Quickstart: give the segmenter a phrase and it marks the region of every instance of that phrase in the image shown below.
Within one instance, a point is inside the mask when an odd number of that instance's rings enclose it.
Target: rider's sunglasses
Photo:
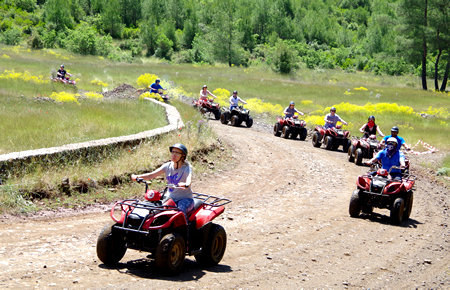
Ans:
[[[171,151],[171,154],[174,155],[182,155],[182,153],[180,152],[175,151]]]

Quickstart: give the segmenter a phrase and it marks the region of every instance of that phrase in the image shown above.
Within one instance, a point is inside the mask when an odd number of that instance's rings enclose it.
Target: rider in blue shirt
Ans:
[[[380,161],[382,165],[382,169],[389,171],[392,166],[396,166],[405,167],[405,160],[403,155],[399,153],[397,139],[391,136],[386,142],[387,144],[385,149],[381,151],[372,159],[367,163],[372,164],[377,161]],[[401,179],[402,174],[400,169],[392,169],[390,174],[393,179]]]
[[[407,145],[405,141],[402,137],[398,136],[399,128],[396,126],[395,126],[391,128],[391,135],[386,136],[382,139],[381,144],[382,144],[386,143],[389,138],[394,138],[397,140],[398,148],[396,149],[400,150],[402,146],[404,146],[406,150],[410,150],[409,146]]]
[[[160,79],[156,79],[155,82],[150,85],[150,93],[159,93],[160,88],[161,90],[165,90],[160,84]]]

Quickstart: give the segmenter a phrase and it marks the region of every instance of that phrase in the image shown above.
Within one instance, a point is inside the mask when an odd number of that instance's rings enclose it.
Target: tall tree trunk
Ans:
[[[446,86],[448,78],[450,67],[450,60],[448,60],[447,63],[443,79],[441,86],[440,91],[443,92],[446,90]]]
[[[424,18],[423,37],[423,42],[422,61],[422,84],[423,90],[427,90],[427,84],[426,65],[427,47],[426,36],[427,18],[427,12],[428,4],[428,0],[425,0]]]
[[[438,69],[440,58],[442,53],[442,49],[440,45],[439,33],[439,29],[437,29],[437,34],[438,52],[439,50],[437,57],[436,56],[435,67],[434,79],[435,87],[435,91],[437,91],[439,90],[438,77],[439,77],[438,73]]]

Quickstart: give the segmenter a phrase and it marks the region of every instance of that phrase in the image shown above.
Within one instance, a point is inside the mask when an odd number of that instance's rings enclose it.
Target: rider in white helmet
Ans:
[[[385,149],[381,151],[372,159],[367,163],[372,164],[378,161],[382,163],[382,169],[390,170],[392,166],[396,166],[405,167],[405,160],[403,154],[400,154],[398,147],[398,142],[396,138],[392,137],[387,140]],[[390,174],[392,178],[401,179],[401,170],[397,169],[392,169]]]

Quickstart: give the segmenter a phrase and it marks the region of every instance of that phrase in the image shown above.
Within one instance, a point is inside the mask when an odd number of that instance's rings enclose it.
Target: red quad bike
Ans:
[[[164,194],[160,195],[159,191],[149,190],[148,183],[141,179],[136,181],[145,183],[145,200],[129,199],[117,202],[111,210],[110,214],[113,221],[105,226],[98,237],[97,246],[97,257],[106,265],[114,265],[120,261],[128,248],[143,251],[150,252],[157,268],[161,270],[164,274],[173,275],[180,272],[184,262],[186,254],[195,256],[196,261],[206,266],[216,265],[222,260],[226,247],[226,233],[223,227],[212,222],[217,216],[223,213],[225,205],[231,202],[231,200],[194,192],[194,209],[189,213],[187,222],[184,214],[179,210],[171,199],[164,199]],[[173,184],[167,186],[174,188]]]
[[[289,118],[277,117],[277,121],[274,126],[273,131],[274,136],[286,138],[296,139],[298,135],[301,140],[305,140],[307,136],[306,122],[303,120],[299,120],[297,115],[293,115],[295,116]]]
[[[374,154],[380,150],[380,142],[376,139],[376,135],[372,135],[368,138],[354,138],[351,140],[351,144],[348,150],[348,158],[349,162],[353,162],[357,165],[362,165],[363,158],[369,159],[373,158]]]
[[[341,130],[342,126],[338,125],[336,128],[332,127],[327,129],[321,126],[316,126],[313,133],[312,138],[312,143],[314,147],[320,147],[322,140],[325,146],[325,149],[330,150],[337,150],[341,144],[343,148],[343,152],[347,152],[352,142],[348,139],[350,136],[350,132],[345,130]]]
[[[193,101],[193,106],[197,108],[203,114],[213,114],[216,120],[219,120],[221,116],[220,107],[219,103],[215,103],[213,99],[204,100],[200,99]]]
[[[70,76],[60,77],[55,75],[51,77],[51,80],[55,82],[59,82],[65,84],[69,84],[75,86],[76,86],[76,81],[74,80],[70,80]]]
[[[372,214],[373,207],[382,208],[390,209],[390,217],[393,224],[399,224],[410,217],[413,203],[413,192],[415,181],[415,176],[403,173],[402,180],[393,180],[389,179],[387,170],[383,169],[378,169],[375,175],[369,174],[359,176],[356,183],[358,188],[353,192],[350,200],[349,209],[349,213],[351,217],[358,217],[361,211],[367,214]],[[390,169],[400,169],[400,167],[393,167]]]

